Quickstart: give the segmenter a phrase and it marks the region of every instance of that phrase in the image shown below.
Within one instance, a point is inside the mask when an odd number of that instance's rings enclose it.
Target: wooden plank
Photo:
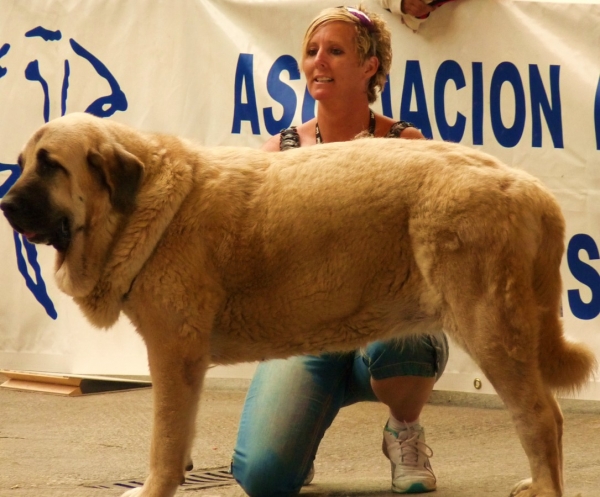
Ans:
[[[59,384],[55,384],[48,382],[32,381],[10,378],[0,386],[0,387],[16,390],[31,391],[68,396],[75,396],[82,395],[81,389],[77,386]]]
[[[0,374],[9,378],[0,387],[24,391],[29,391],[74,397],[84,395],[124,391],[151,387],[151,383],[148,381],[109,377],[75,375],[71,376],[56,374],[34,372],[26,371],[0,370]]]
[[[81,378],[47,373],[42,373],[26,371],[0,370],[0,374],[4,375],[11,379],[33,382],[48,383],[71,386],[79,386],[81,382]]]

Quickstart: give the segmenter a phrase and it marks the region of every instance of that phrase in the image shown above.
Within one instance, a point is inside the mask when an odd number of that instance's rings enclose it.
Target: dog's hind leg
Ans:
[[[546,406],[540,409],[537,405],[533,406],[534,416],[539,417],[538,425],[544,427],[541,434],[546,439],[531,436],[531,425],[527,424],[526,419],[518,419],[514,409],[509,408],[521,439],[522,444],[528,456],[533,477],[525,479],[515,485],[511,492],[510,496],[521,497],[557,497],[563,495],[564,482],[563,474],[562,436],[563,417],[557,402],[553,394],[549,392],[547,398],[549,408],[554,419],[555,426],[552,431],[544,432],[549,429],[553,422],[543,419],[544,417],[551,418],[546,411]],[[533,447],[533,456],[528,449],[520,431],[525,431],[530,440],[529,447]],[[523,427],[519,430],[519,422],[524,423]],[[508,401],[505,402],[508,407]]]
[[[489,333],[485,343],[476,341],[469,343],[468,350],[491,383],[511,414],[518,435],[529,461],[532,479],[528,484],[519,484],[512,494],[519,497],[562,497],[562,416],[553,394],[544,384],[535,355],[527,360],[516,359],[497,333]],[[509,333],[517,333],[516,329],[510,331],[508,323],[498,323],[496,326],[505,328]]]
[[[562,488],[564,488],[564,481],[563,462],[564,464],[562,445],[563,423],[564,419],[559,405],[554,396],[552,394],[548,400],[553,410],[556,422],[557,430],[558,454],[560,475]],[[521,495],[528,495],[521,492],[524,492],[532,486],[532,478],[528,478],[515,485],[509,497],[513,497]]]
[[[526,480],[516,485],[511,494],[520,497],[559,497],[563,495],[562,458],[562,422],[558,424],[556,416],[559,410],[552,393],[546,390],[538,391],[542,384],[538,379],[532,382],[524,380],[529,385],[523,385],[523,379],[511,380],[507,381],[503,374],[492,372],[486,368],[485,374],[495,387],[510,412],[522,445],[528,458],[532,476],[531,480]],[[509,366],[519,367],[519,363],[512,363],[508,361]],[[532,370],[522,372],[527,375],[536,373]]]
[[[150,458],[150,473],[143,487],[126,492],[122,497],[172,497],[184,479],[185,470],[189,465],[197,410],[204,377],[209,364],[208,343],[203,343],[201,338],[190,338],[194,333],[189,333],[187,339],[179,335],[170,337],[166,334],[146,340],[153,387],[154,417]]]
[[[562,497],[561,441],[562,417],[551,388],[545,380],[540,363],[539,351],[540,329],[543,321],[531,282],[531,267],[524,263],[524,258],[511,258],[505,251],[504,256],[485,259],[469,266],[448,261],[443,270],[442,289],[447,306],[444,312],[444,327],[471,356],[483,371],[510,412],[518,435],[529,461],[532,479],[530,483],[522,485],[512,494],[521,497]]]

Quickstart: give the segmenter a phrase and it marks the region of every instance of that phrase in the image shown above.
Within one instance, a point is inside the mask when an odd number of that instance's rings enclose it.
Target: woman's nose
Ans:
[[[316,54],[315,57],[315,63],[321,65],[325,63],[325,57],[326,55],[324,50],[320,49],[319,49]]]

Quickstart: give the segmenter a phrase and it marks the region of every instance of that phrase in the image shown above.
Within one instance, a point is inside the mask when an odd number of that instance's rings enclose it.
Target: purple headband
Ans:
[[[341,6],[337,8],[344,9],[351,14],[357,18],[362,26],[366,28],[371,32],[375,31],[375,26],[372,20],[368,16],[368,15],[361,11],[351,7]]]

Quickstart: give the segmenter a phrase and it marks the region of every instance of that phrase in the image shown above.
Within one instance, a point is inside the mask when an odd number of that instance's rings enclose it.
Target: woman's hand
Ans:
[[[431,7],[422,0],[402,0],[401,7],[402,13],[410,15],[418,18],[425,16],[431,12],[435,9],[435,7]]]

